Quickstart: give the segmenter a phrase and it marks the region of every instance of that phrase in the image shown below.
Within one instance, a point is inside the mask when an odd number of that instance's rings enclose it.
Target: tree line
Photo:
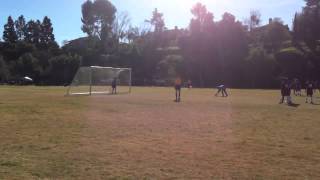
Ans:
[[[53,32],[53,26],[49,17],[45,16],[42,21],[38,20],[31,20],[27,21],[22,14],[16,21],[10,16],[8,17],[7,22],[4,26],[3,36],[3,40],[0,44],[0,82],[7,83],[17,83],[21,78],[26,76],[30,77],[39,85],[62,85],[69,81],[79,66],[81,57],[75,55],[71,55],[61,49],[56,42]]]
[[[15,22],[10,16],[5,27],[0,48],[0,81],[5,82],[12,79],[24,76],[29,76],[35,79],[36,84],[51,85],[64,85],[69,83],[79,66],[93,66],[131,67],[133,71],[133,85],[169,85],[175,77],[180,76],[186,81],[191,80],[196,87],[210,87],[220,84],[225,84],[230,87],[245,88],[275,88],[279,86],[279,81],[282,77],[295,78],[302,80],[320,80],[320,0],[307,0],[304,8],[293,17],[292,30],[279,18],[270,18],[268,24],[262,25],[260,11],[251,11],[244,21],[236,20],[235,16],[226,12],[219,21],[215,20],[214,14],[207,10],[206,6],[200,3],[195,4],[191,9],[192,17],[187,28],[166,29],[164,15],[156,8],[152,13],[150,18],[145,21],[144,26],[136,27],[131,25],[129,16],[125,13],[119,13],[114,5],[109,0],[88,0],[82,4],[82,30],[87,36],[66,42],[60,47],[56,44],[50,18],[46,17],[41,21],[37,20],[31,20],[27,23],[22,15]]]

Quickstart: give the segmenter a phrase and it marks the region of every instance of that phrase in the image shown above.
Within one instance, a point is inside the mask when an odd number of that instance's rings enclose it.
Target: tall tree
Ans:
[[[54,37],[52,24],[50,18],[49,18],[46,16],[45,16],[41,24],[40,41],[40,43],[48,45],[54,42],[55,42],[55,37]]]
[[[18,38],[15,30],[15,25],[13,20],[11,16],[9,16],[7,22],[8,23],[4,25],[3,38],[4,41],[9,43],[13,43],[17,42]]]
[[[206,6],[201,4],[202,3],[197,3],[191,10],[192,15],[193,13],[194,18],[192,18],[190,24],[190,28],[191,32],[201,32],[211,30],[214,24],[214,18],[213,13],[207,11],[207,10]]]
[[[255,28],[259,26],[261,22],[261,13],[257,10],[251,10],[250,12],[250,16],[249,18],[245,20],[245,22],[248,26],[250,32],[251,31]]]
[[[111,36],[112,30],[112,26],[115,19],[116,8],[115,7],[109,0],[94,0],[94,2],[90,1],[92,0],[87,0],[82,6],[82,19],[81,19],[83,24],[82,29],[83,32],[88,34],[89,38],[93,36],[97,37],[101,40],[105,40],[109,37]]]
[[[23,15],[22,15],[17,18],[19,19],[15,21],[15,23],[16,33],[19,41],[23,41],[25,39],[26,29],[26,21]]]
[[[238,86],[241,84],[241,71],[241,67],[246,56],[247,56],[248,50],[247,34],[244,27],[241,22],[235,20],[235,16],[229,13],[224,13],[222,19],[218,24],[217,31],[217,37],[218,35],[217,41],[219,42],[218,46],[219,52],[218,51],[219,57],[219,62],[217,63],[220,71],[221,71],[221,80],[228,84],[232,84]],[[231,74],[238,74],[238,76],[234,76]]]
[[[81,20],[83,24],[81,29],[85,34],[86,32],[88,36],[91,37],[94,35],[94,25],[95,21],[94,14],[94,6],[92,1],[91,0],[87,0],[86,2],[82,4],[82,16]]]
[[[215,24],[213,20],[214,18],[213,13],[207,11],[206,6],[201,4],[202,3],[198,3],[190,9],[193,16],[190,22],[189,28],[191,32],[180,38],[179,43],[180,47],[185,59],[186,63],[186,71],[190,79],[195,82],[196,85],[201,86],[206,86],[213,83],[214,80],[211,77],[211,80],[208,78],[210,73],[213,77],[216,70],[212,70],[215,68],[216,54],[216,44],[215,46],[216,39]]]
[[[37,44],[40,42],[41,26],[41,22],[39,20],[33,21],[35,20],[31,20],[27,23],[26,28],[26,38],[25,38],[27,42],[35,44]]]
[[[264,36],[264,39],[265,45],[269,45],[270,49],[270,50],[274,52],[279,50],[280,49],[283,42],[287,40],[291,40],[291,35],[289,29],[289,27],[284,25],[282,20],[279,18],[274,18],[267,27],[267,30]]]
[[[294,21],[294,35],[296,38],[299,34],[299,38],[305,42],[311,50],[315,52],[317,48],[317,41],[320,40],[320,0],[304,0],[306,1],[306,5],[303,9],[302,13],[297,15],[296,21]]]
[[[299,19],[298,19],[299,17],[298,12],[297,14],[296,12],[294,17],[292,29],[294,30],[292,30],[293,32],[293,41],[296,45],[297,42],[300,38],[300,34],[299,21],[298,23]]]
[[[123,13],[117,14],[116,19],[114,22],[113,27],[113,33],[115,40],[120,41],[124,41],[127,37],[127,41],[128,39],[127,35],[128,36],[130,25],[130,21],[131,21],[129,17],[128,13],[124,12]]]
[[[165,27],[165,23],[163,17],[163,13],[160,13],[156,7],[152,13],[152,17],[149,21],[154,28],[154,32],[159,33],[163,32]]]

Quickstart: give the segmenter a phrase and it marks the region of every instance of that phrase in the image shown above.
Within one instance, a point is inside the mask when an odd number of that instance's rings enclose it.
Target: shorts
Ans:
[[[175,85],[175,89],[177,90],[181,90],[181,85]]]

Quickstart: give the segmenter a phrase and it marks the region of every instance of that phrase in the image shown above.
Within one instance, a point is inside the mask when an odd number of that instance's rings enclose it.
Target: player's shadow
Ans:
[[[320,104],[318,103],[314,103],[311,105],[319,106]]]
[[[299,104],[291,103],[287,105],[291,107],[297,108],[301,105]]]

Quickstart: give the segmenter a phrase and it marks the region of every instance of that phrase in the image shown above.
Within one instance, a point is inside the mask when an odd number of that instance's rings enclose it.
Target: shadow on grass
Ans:
[[[292,107],[297,108],[301,105],[299,104],[291,103],[287,105],[290,107]]]
[[[320,104],[318,103],[314,103],[311,105],[319,106]]]

